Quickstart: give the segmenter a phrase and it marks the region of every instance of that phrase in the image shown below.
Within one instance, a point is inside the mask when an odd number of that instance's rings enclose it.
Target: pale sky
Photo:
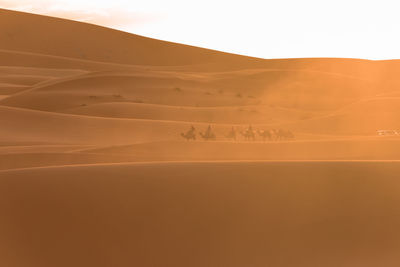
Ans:
[[[284,0],[249,0],[245,1],[225,0],[203,0],[199,1],[185,0],[29,0],[0,0],[0,7],[17,10],[66,18],[88,22],[154,38],[235,53],[264,58],[332,57],[376,59],[400,59],[400,0],[394,0]]]

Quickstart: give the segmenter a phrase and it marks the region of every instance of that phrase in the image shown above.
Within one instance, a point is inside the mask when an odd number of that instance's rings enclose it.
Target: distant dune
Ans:
[[[152,39],[93,25],[61,19],[0,9],[1,35],[0,50],[0,119],[1,125],[0,142],[5,145],[14,144],[63,145],[128,146],[142,143],[158,143],[161,147],[157,151],[170,150],[164,159],[176,159],[176,148],[189,159],[206,159],[209,152],[198,153],[181,137],[192,125],[196,127],[197,141],[202,140],[200,135],[210,124],[217,135],[217,141],[229,143],[229,147],[238,153],[244,149],[242,145],[254,147],[242,134],[251,124],[256,131],[289,130],[294,133],[294,140],[280,140],[286,143],[272,142],[256,133],[255,138],[260,144],[266,141],[268,146],[284,147],[289,141],[290,150],[273,149],[264,159],[305,159],[304,149],[290,143],[299,140],[312,152],[316,139],[320,143],[326,141],[326,155],[319,154],[315,158],[355,159],[354,154],[333,152],[331,142],[335,140],[346,140],[350,144],[358,140],[368,147],[382,145],[383,152],[364,149],[363,159],[376,159],[378,154],[386,159],[393,159],[393,155],[385,144],[392,141],[393,149],[397,149],[397,137],[379,137],[376,130],[397,130],[399,125],[397,104],[400,94],[399,61],[373,61],[354,59],[284,59],[266,60],[236,55]],[[256,150],[239,159],[260,158]],[[227,137],[233,126],[236,132],[236,141]],[[130,155],[132,160],[140,160],[138,156]],[[173,147],[170,142],[183,142]],[[152,160],[147,156],[143,160]]]
[[[397,179],[400,168],[400,60],[374,61],[355,59],[325,58],[299,59],[259,59],[157,40],[80,22],[0,9],[0,265],[20,267],[89,266],[254,266],[313,267],[330,266],[397,267],[400,238],[394,230],[399,224]]]
[[[140,65],[184,65],[216,63],[227,60],[233,63],[245,63],[254,60],[243,57],[236,56],[214,51],[154,40],[131,34],[88,24],[61,19],[6,10],[2,9],[0,15],[0,25],[7,25],[0,30],[1,41],[0,49],[28,52],[74,58],[86,59],[96,61]],[[263,60],[253,59],[261,62]]]

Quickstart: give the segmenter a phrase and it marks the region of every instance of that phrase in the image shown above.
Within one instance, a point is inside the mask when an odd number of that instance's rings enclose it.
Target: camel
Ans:
[[[191,126],[191,130],[190,128],[186,133],[181,133],[181,136],[187,140],[187,141],[194,140],[195,142],[196,138],[195,129],[193,126]]]
[[[202,138],[207,141],[216,140],[216,136],[212,131],[211,126],[209,125],[205,133],[204,134],[201,132],[199,133]]]
[[[264,142],[268,139],[270,142],[272,139],[272,135],[273,133],[271,131],[267,130],[259,130],[257,131],[258,133],[262,138]]]
[[[255,141],[255,131],[253,130],[251,124],[246,130],[241,132],[241,136],[242,135],[244,136],[246,141]]]
[[[295,137],[294,134],[289,130],[288,129],[285,133],[285,138],[289,140],[292,139],[296,138]]]
[[[294,139],[294,135],[290,130],[286,130],[281,129],[277,130],[274,130],[274,133],[277,141],[282,140],[287,140]]]
[[[271,140],[274,141],[278,141],[280,139],[279,130],[273,129],[271,129],[270,132],[271,136]]]
[[[226,136],[227,138],[232,139],[235,141],[236,141],[236,131],[234,127],[232,127],[230,131]]]

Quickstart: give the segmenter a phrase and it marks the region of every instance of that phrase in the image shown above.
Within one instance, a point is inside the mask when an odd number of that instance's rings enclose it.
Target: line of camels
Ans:
[[[230,131],[224,136],[227,138],[236,141],[238,138],[238,133],[243,136],[246,141],[256,141],[257,133],[263,141],[272,141],[291,140],[295,138],[294,134],[289,130],[278,129],[262,130],[253,130],[253,127],[251,125],[244,130],[240,131],[236,130],[233,126]],[[205,132],[198,132],[201,138],[207,141],[215,141],[217,138],[210,125],[209,125]],[[181,136],[188,141],[192,140],[195,141],[196,139],[196,128],[192,125],[188,131],[184,133],[181,133]]]

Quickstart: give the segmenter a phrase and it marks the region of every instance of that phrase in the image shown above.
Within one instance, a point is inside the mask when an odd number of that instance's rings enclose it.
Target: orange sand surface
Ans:
[[[223,162],[117,164],[113,165],[100,164],[0,171],[0,209],[2,213],[0,253],[3,266],[203,266],[399,266],[400,237],[397,228],[400,222],[398,174],[400,170],[398,162],[307,162]]]
[[[0,9],[0,265],[13,267],[96,266],[336,266],[399,266],[400,239],[398,235],[400,194],[399,182],[400,158],[400,60],[378,61],[330,58],[264,60],[161,41],[84,23]],[[183,139],[193,125],[196,141]],[[203,139],[209,125],[214,137]],[[273,135],[271,139],[262,137],[263,130]],[[392,130],[381,137],[378,130]],[[236,140],[228,135],[233,127]],[[254,139],[244,136],[254,132]]]

